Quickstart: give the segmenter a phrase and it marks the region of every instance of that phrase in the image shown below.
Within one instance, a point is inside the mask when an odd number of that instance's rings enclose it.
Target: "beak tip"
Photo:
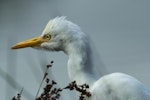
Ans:
[[[12,50],[16,49],[18,49],[14,46],[11,47]]]

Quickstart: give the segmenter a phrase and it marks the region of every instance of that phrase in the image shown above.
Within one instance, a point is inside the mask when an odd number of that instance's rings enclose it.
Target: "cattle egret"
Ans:
[[[86,83],[90,85],[89,91],[90,91],[92,95],[89,99],[88,97],[87,100],[150,100],[150,90],[146,88],[143,84],[136,79],[126,74],[120,73],[114,73],[107,75],[104,76],[97,80],[96,77],[95,73],[93,69],[93,63],[91,53],[92,55],[92,49],[88,40],[88,36],[84,33],[81,30],[78,25],[75,24],[70,21],[66,20],[66,18],[62,16],[63,17],[57,17],[49,21],[44,30],[41,36],[30,39],[19,43],[13,46],[12,45],[12,49],[17,49],[21,48],[32,47],[38,49],[46,50],[51,51],[62,51],[66,54],[67,54],[69,58],[68,61],[68,73],[71,80],[73,81],[75,80],[79,86],[80,85]]]

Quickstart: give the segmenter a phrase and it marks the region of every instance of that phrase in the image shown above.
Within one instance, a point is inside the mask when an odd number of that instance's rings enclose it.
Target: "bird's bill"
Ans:
[[[34,37],[36,38],[29,39],[18,43],[12,46],[11,49],[18,49],[22,48],[31,47],[40,46],[43,41],[42,37]]]

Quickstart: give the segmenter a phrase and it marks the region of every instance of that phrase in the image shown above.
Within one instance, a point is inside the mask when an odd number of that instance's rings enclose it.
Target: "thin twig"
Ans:
[[[35,100],[38,96],[40,90],[43,82],[48,74],[48,71],[49,67],[52,67],[53,60],[52,62],[51,60],[51,64],[47,65],[46,69],[44,73],[44,75],[41,82],[36,95],[35,98]]]

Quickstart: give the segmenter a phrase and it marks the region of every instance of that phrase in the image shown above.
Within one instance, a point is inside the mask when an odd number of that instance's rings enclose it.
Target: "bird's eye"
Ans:
[[[51,35],[50,34],[46,34],[43,36],[43,40],[44,39],[50,40],[51,39]]]

